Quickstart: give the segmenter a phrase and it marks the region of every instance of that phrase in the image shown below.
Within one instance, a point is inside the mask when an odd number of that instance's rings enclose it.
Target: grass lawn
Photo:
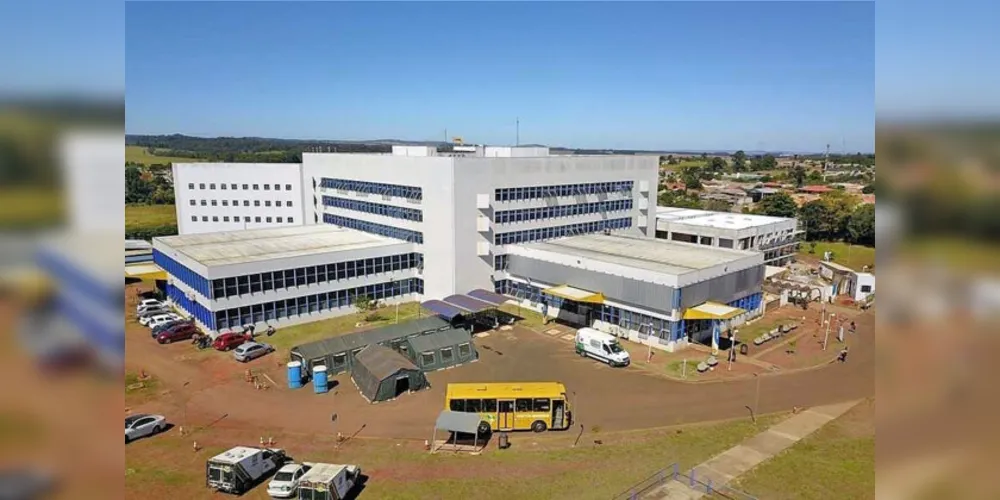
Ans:
[[[159,381],[155,378],[151,376],[144,381],[139,381],[139,374],[131,372],[126,372],[125,379],[125,407],[140,404],[156,397],[159,385]]]
[[[125,204],[125,225],[126,231],[133,229],[138,229],[146,227],[152,227],[171,224],[176,224],[176,210],[175,205],[155,205]]]
[[[398,444],[390,440],[362,440],[350,443],[342,450],[337,451],[332,436],[309,436],[307,445],[289,442],[299,438],[287,437],[280,443],[301,460],[332,463],[357,463],[370,477],[360,498],[393,499],[577,499],[610,498],[677,461],[683,468],[689,468],[735,445],[781,419],[784,415],[762,417],[756,426],[746,420],[659,430],[604,434],[586,431],[576,448],[571,447],[576,433],[554,433],[538,436],[528,433],[516,433],[511,436],[512,448],[502,452],[492,448],[480,456],[446,453],[430,455],[413,443]],[[151,499],[156,492],[170,491],[171,495],[204,498],[204,457],[222,451],[229,441],[217,443],[205,435],[206,449],[196,457],[191,456],[190,441],[167,435],[126,448],[125,494],[142,492]],[[268,498],[262,485],[244,495],[248,499]]]
[[[365,330],[394,323],[396,318],[396,308],[392,304],[378,309],[379,320],[371,322],[363,322],[364,315],[356,313],[311,323],[279,328],[275,335],[265,340],[276,348],[283,355],[287,354],[287,350],[297,345],[333,336],[345,334],[360,330]],[[419,307],[417,301],[399,304],[399,322],[404,322],[419,317],[427,317],[435,314]],[[355,326],[361,322],[365,324],[360,327]]]
[[[0,188],[0,228],[22,228],[51,226],[61,224],[65,217],[65,196],[58,188],[28,187]]]
[[[149,154],[145,147],[137,146],[127,146],[125,148],[125,161],[138,163],[147,165],[154,164],[169,164],[175,162],[187,163],[194,162],[200,162],[205,161],[200,159],[170,156],[168,151],[162,151],[163,156]]]
[[[546,328],[541,314],[530,309],[507,303],[499,307],[500,310],[521,318],[517,323],[520,326],[540,331]]]
[[[839,418],[777,456],[758,467],[739,480],[735,487],[759,498],[807,500],[840,499],[859,499],[874,498],[875,480],[875,443],[874,402],[863,402]]]
[[[810,254],[809,252],[812,242],[803,242],[800,246],[799,256],[809,260],[822,259],[825,251],[831,251],[835,254],[833,261],[846,266],[857,271],[861,271],[864,266],[873,266],[875,263],[875,248],[838,242],[815,242],[817,243],[814,253]]]

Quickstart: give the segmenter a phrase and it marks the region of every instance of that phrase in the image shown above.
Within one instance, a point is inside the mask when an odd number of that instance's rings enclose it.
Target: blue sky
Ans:
[[[126,3],[126,132],[326,139],[443,139],[445,132],[475,142],[503,144],[515,141],[515,119],[520,117],[521,142],[578,147],[666,149],[720,149],[820,151],[829,143],[832,150],[872,151],[875,116],[875,6],[871,3],[762,2],[708,3],[252,3],[139,3]]]

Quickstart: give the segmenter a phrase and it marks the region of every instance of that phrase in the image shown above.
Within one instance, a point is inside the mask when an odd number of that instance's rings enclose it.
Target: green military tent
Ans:
[[[478,355],[469,332],[463,329],[451,329],[439,331],[424,335],[407,338],[409,356],[422,371],[433,371],[460,365],[477,359]]]
[[[313,368],[318,365],[325,365],[330,376],[350,370],[354,365],[357,354],[366,347],[373,344],[386,345],[396,350],[404,350],[407,346],[405,338],[452,328],[447,321],[437,316],[433,316],[374,329],[325,339],[293,347],[290,352],[291,361],[300,361],[308,377]]]
[[[429,385],[422,371],[404,356],[388,347],[373,344],[364,348],[355,358],[355,363],[351,372],[352,379],[364,398],[371,403],[390,400],[408,392],[420,390]]]

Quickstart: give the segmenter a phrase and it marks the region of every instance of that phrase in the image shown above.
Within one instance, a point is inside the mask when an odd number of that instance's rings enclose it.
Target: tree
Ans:
[[[830,240],[836,232],[836,219],[828,205],[821,200],[814,200],[804,204],[799,211],[799,220],[806,226],[806,240]]]
[[[151,189],[148,183],[142,179],[142,173],[139,168],[133,166],[125,168],[125,182],[126,186],[125,199],[125,203],[143,203],[148,202]]]
[[[776,193],[762,199],[758,204],[757,214],[779,217],[787,217],[789,218],[797,216],[798,208],[793,198],[786,193]]]
[[[871,246],[875,246],[875,206],[871,204],[866,204],[858,207],[850,216],[847,224],[848,240],[854,243]]]
[[[704,210],[720,212],[730,212],[732,208],[732,203],[723,200],[713,199],[711,200],[705,200],[701,205]]]
[[[763,156],[755,157],[751,163],[751,169],[755,171],[765,171],[777,169],[777,161],[775,157],[769,153]]]
[[[739,150],[734,153],[732,157],[732,167],[734,172],[741,172],[745,170],[746,166],[746,155],[743,150]]]
[[[658,206],[665,206],[683,208],[701,208],[701,204],[699,199],[696,195],[688,193],[682,190],[667,190],[659,193],[658,198]]]
[[[717,156],[710,159],[707,170],[713,174],[718,173],[722,173],[726,171],[727,167],[726,161],[722,158]]]
[[[809,183],[814,185],[818,184],[822,184],[825,180],[822,174],[817,170],[813,170],[808,173],[806,180]]]
[[[375,321],[379,319],[378,310],[379,305],[378,302],[367,295],[355,295],[352,302],[359,314],[365,315],[364,316],[365,321]]]
[[[686,189],[694,190],[698,190],[702,188],[702,185],[700,181],[702,173],[701,169],[697,167],[689,167],[682,172],[681,177]]]
[[[805,183],[806,176],[806,172],[805,168],[801,165],[796,164],[792,169],[790,174],[795,183],[796,187],[802,187]]]

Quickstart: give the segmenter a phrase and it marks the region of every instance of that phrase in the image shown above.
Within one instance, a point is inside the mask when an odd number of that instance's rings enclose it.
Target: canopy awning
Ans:
[[[456,317],[465,314],[466,311],[450,304],[439,300],[429,300],[422,303],[422,307],[423,307],[437,314],[446,320],[451,321]]]
[[[441,411],[436,421],[435,429],[440,430],[472,434],[476,434],[480,421],[480,417],[478,413],[470,413],[450,411]]]
[[[156,265],[151,263],[142,263],[144,264],[125,265],[125,277],[163,280],[167,279],[167,273]]]
[[[706,302],[702,304],[688,309],[684,312],[683,319],[688,320],[725,320],[733,318],[747,312],[746,310],[714,302]]]
[[[543,293],[553,296],[577,302],[596,304],[603,304],[604,300],[603,294],[580,289],[567,285],[562,285],[543,289]]]
[[[455,294],[444,298],[443,301],[448,304],[452,305],[471,313],[475,313],[496,308],[496,305],[465,295]]]
[[[476,289],[469,292],[467,295],[479,300],[499,306],[507,302],[509,298],[499,294],[483,289]]]

